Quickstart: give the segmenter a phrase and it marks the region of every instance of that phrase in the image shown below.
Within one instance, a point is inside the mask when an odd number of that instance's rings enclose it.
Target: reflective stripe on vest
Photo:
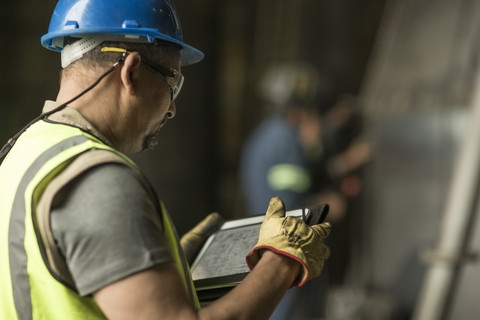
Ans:
[[[9,259],[11,278],[15,279],[12,284],[13,294],[17,314],[20,319],[31,319],[32,315],[30,291],[30,285],[27,270],[27,255],[24,247],[25,235],[25,216],[26,212],[24,195],[27,187],[35,175],[45,162],[60,152],[75,145],[89,140],[83,136],[77,136],[65,140],[44,152],[29,168],[24,175],[17,190],[14,201],[11,215],[8,235],[9,249]]]
[[[9,272],[3,268],[0,280],[3,287],[0,291],[1,296],[0,309],[0,316],[15,317],[14,312],[19,319],[37,319],[36,315],[41,317],[43,310],[35,311],[46,306],[50,308],[67,309],[72,312],[75,318],[87,319],[86,315],[95,319],[103,317],[100,310],[92,298],[80,297],[52,277],[45,265],[39,249],[31,215],[33,211],[30,207],[36,205],[36,191],[43,180],[48,176],[53,176],[78,154],[89,149],[96,148],[111,150],[123,157],[134,167],[129,159],[76,128],[56,124],[52,124],[41,121],[33,126],[28,130],[35,130],[35,126],[41,128],[40,132],[51,130],[55,132],[55,127],[62,127],[58,135],[62,137],[68,137],[64,140],[56,139],[58,143],[44,147],[47,151],[39,152],[31,151],[37,158],[31,163],[21,160],[25,172],[17,184],[10,187],[17,187],[11,209],[10,217],[0,216],[2,222],[7,221],[9,225],[1,228],[5,231],[8,226],[8,254],[3,250],[4,243],[0,249],[0,257],[8,256],[11,288],[7,288],[6,277],[4,272]],[[193,303],[195,307],[199,309],[199,302],[189,275],[189,271],[178,249],[178,239],[174,238],[175,233],[167,212],[161,209],[166,237]],[[0,203],[0,215],[9,214],[1,211],[9,207]],[[61,302],[70,302],[71,306],[62,307]],[[9,176],[4,172],[0,172],[0,177]],[[14,164],[10,163],[9,167],[0,169],[14,168]],[[6,235],[1,235],[3,243],[6,239]],[[19,178],[18,173],[14,173],[13,177]],[[0,187],[6,188],[4,181]],[[30,264],[37,264],[33,268]],[[11,310],[13,303],[15,310]],[[59,158],[56,162],[51,160]],[[50,297],[47,293],[53,293]],[[63,313],[62,318],[67,315]]]
[[[274,190],[285,190],[299,193],[303,193],[307,191],[311,184],[311,180],[308,171],[304,168],[298,165],[288,164],[279,164],[272,167],[268,170],[267,177],[268,185]]]
[[[9,263],[12,282],[12,293],[18,319],[35,319],[36,314],[43,315],[42,302],[32,301],[32,297],[40,297],[42,293],[39,284],[49,285],[50,281],[37,279],[38,274],[42,275],[42,270],[46,269],[45,265],[28,266],[30,260],[43,262],[37,244],[37,240],[33,225],[32,208],[36,202],[33,196],[38,187],[39,179],[45,178],[38,173],[55,157],[63,152],[67,153],[66,157],[70,159],[79,152],[92,147],[92,141],[83,135],[76,135],[66,139],[49,148],[38,156],[25,172],[17,188],[11,211],[8,236],[9,248]],[[78,302],[74,302],[72,309],[76,309],[76,316],[83,316],[88,312],[88,319],[100,319],[104,318],[102,313],[92,298],[79,297]],[[55,281],[51,288],[58,286],[62,290],[54,289],[50,290],[60,293],[74,295],[70,290]],[[57,170],[58,164],[51,164],[53,170]],[[62,297],[57,296],[58,303],[62,303]],[[45,288],[45,295],[51,292]],[[28,199],[26,195],[32,195],[32,199]],[[60,309],[69,306],[56,306]],[[88,145],[82,148],[82,144]],[[37,277],[31,274],[37,273]],[[72,148],[76,150],[71,153]],[[32,308],[36,306],[39,310]],[[70,300],[70,297],[65,299]]]

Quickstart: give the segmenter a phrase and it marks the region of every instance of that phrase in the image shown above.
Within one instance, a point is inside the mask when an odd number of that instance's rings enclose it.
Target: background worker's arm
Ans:
[[[283,295],[293,283],[300,271],[300,264],[292,259],[277,254],[270,251],[265,251],[256,266],[243,282],[223,297],[206,307],[195,313],[191,306],[178,271],[172,263],[161,264],[118,281],[107,286],[94,293],[94,297],[102,310],[109,319],[199,319],[268,319]]]

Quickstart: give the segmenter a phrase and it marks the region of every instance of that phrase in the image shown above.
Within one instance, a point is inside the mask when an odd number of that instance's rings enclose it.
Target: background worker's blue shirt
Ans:
[[[295,130],[282,117],[274,117],[266,120],[255,130],[248,140],[244,148],[241,160],[241,176],[243,191],[245,197],[247,214],[252,215],[264,213],[267,207],[269,200],[272,196],[280,196],[288,209],[306,205],[305,201],[306,193],[310,185],[310,177],[308,173],[304,152],[300,144]]]

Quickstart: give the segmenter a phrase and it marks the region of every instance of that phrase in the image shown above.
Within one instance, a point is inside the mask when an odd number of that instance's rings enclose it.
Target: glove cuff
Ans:
[[[280,250],[274,247],[267,245],[261,245],[254,248],[251,252],[247,254],[246,259],[247,265],[251,271],[256,265],[260,259],[260,250],[264,249],[269,250],[292,259],[300,263],[302,268],[299,274],[291,286],[292,287],[294,286],[299,287],[303,286],[309,277],[309,271],[305,263],[297,256],[286,251]]]

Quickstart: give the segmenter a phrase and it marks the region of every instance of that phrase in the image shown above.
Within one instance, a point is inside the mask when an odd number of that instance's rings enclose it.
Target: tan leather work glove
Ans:
[[[180,244],[187,260],[189,264],[192,264],[195,258],[208,237],[220,228],[224,221],[223,217],[218,213],[215,212],[210,214],[201,221],[193,228],[181,237]]]
[[[302,265],[302,270],[294,285],[300,287],[309,279],[316,277],[320,275],[324,265],[324,261],[330,256],[330,250],[322,241],[329,235],[331,228],[330,223],[326,222],[317,225],[311,226],[305,223],[302,219],[294,217],[285,217],[285,210],[283,202],[280,198],[275,197],[270,200],[265,219],[261,226],[258,241],[254,248],[246,257],[247,263],[251,270],[256,265],[260,258],[260,253],[262,249],[267,249],[294,259]]]

